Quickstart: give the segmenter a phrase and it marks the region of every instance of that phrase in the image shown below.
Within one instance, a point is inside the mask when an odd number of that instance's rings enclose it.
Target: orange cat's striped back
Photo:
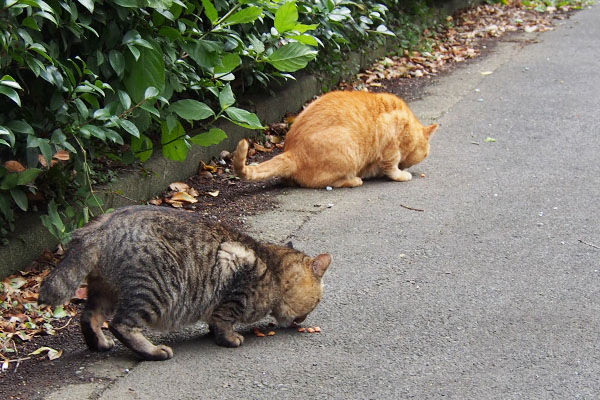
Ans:
[[[239,177],[249,180],[261,180],[273,177],[282,177],[291,179],[301,186],[310,187],[350,187],[361,186],[363,178],[385,175],[396,181],[411,180],[411,174],[403,169],[422,161],[429,154],[429,139],[438,125],[423,127],[402,99],[392,94],[377,94],[356,91],[344,92],[330,92],[316,100],[298,115],[286,137],[284,153],[256,166],[245,166],[248,143],[244,140],[239,143],[234,158],[234,168]]]

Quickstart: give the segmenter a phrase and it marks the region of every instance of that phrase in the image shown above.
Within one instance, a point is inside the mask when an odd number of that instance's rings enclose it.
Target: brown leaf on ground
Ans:
[[[173,191],[179,192],[183,192],[188,190],[189,189],[189,185],[187,183],[181,182],[174,182],[169,185],[169,189]]]
[[[216,173],[218,169],[218,167],[214,165],[204,163],[204,161],[201,161],[202,169],[202,170],[211,172],[212,173]]]
[[[187,192],[177,192],[170,198],[171,202],[175,202],[173,201],[179,202],[194,203],[198,202],[198,200]],[[168,199],[167,202],[169,202]]]
[[[260,144],[256,143],[254,143],[254,149],[261,152],[271,152],[272,150],[272,148],[268,148]]]
[[[182,208],[184,204],[183,202],[170,199],[170,198],[166,199],[165,198],[165,202],[169,204],[173,207],[178,208]]]

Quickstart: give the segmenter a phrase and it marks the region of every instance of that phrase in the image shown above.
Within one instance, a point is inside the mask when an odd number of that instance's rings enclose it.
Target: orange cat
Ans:
[[[273,177],[282,177],[293,181],[302,187],[321,188],[328,186],[337,187],[356,187],[362,185],[364,178],[386,176],[395,181],[409,181],[413,176],[405,169],[420,162],[429,155],[429,139],[438,126],[437,124],[425,127],[419,122],[403,100],[392,94],[355,91],[336,91],[324,95],[312,103],[298,115],[286,137],[283,153],[256,166],[245,166],[249,144],[245,139],[239,142],[234,156],[233,163],[236,174],[245,180],[258,181]]]

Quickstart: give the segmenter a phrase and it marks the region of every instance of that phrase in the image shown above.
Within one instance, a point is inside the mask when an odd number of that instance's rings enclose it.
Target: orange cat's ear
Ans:
[[[429,140],[431,136],[435,131],[438,127],[438,124],[434,124],[423,128],[423,133],[425,137]]]
[[[321,254],[314,259],[312,263],[312,270],[315,276],[321,278],[331,263],[332,259],[331,255],[327,254]]]

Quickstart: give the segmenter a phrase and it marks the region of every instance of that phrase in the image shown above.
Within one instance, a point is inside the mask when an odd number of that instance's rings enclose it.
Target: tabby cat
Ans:
[[[245,180],[256,181],[274,177],[286,178],[301,186],[314,188],[331,187],[356,187],[362,185],[362,179],[373,177],[386,176],[395,181],[409,181],[413,176],[405,169],[420,162],[429,155],[429,139],[439,125],[422,126],[403,100],[393,94],[356,91],[336,91],[324,95],[312,103],[298,115],[286,137],[283,153],[256,166],[245,166],[249,143],[245,139],[238,143],[233,163],[236,174]]]
[[[76,231],[63,260],[43,282],[38,300],[40,304],[59,305],[67,301],[87,276],[88,301],[81,317],[81,328],[86,344],[91,350],[106,351],[114,347],[114,341],[104,335],[101,329],[104,321],[112,317],[108,327],[116,338],[146,360],[166,360],[173,356],[172,349],[165,345],[154,345],[140,332],[143,327],[171,330],[201,320],[208,323],[218,345],[238,348],[245,338],[232,330],[235,322],[253,323],[271,313],[283,327],[300,322],[319,304],[323,293],[322,278],[331,262],[329,253],[312,258],[291,248],[273,244],[265,244],[223,226],[204,222],[195,214],[163,207],[147,206],[129,206],[101,216],[85,227]]]

